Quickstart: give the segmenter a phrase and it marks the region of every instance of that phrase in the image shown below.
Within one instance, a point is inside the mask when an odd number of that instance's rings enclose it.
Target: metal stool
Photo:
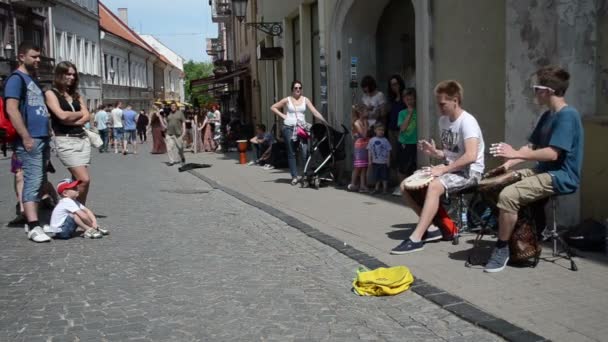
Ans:
[[[553,245],[552,248],[552,257],[564,258],[570,261],[570,269],[573,271],[577,271],[578,269],[573,259],[574,254],[569,246],[557,232],[556,211],[556,196],[551,196],[550,198],[552,214],[552,225],[547,224],[542,233],[543,241],[552,240]],[[558,243],[562,248],[566,255],[561,255],[558,251]]]
[[[457,229],[454,236],[452,243],[454,246],[459,244],[460,231],[466,231],[469,229],[463,229],[466,227],[463,227],[464,223],[462,219],[463,213],[466,207],[468,213],[468,206],[465,199],[465,195],[477,192],[476,191],[475,187],[470,187],[451,194],[446,194],[446,197],[452,196],[456,196],[456,203],[457,215],[458,215],[456,227]]]

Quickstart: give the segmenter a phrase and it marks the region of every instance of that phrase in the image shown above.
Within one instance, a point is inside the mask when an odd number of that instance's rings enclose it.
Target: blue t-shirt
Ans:
[[[20,103],[19,108],[25,125],[32,138],[44,138],[49,136],[49,114],[45,102],[45,98],[42,89],[33,80],[29,75],[18,70],[14,72],[22,76],[27,86],[23,87],[23,79],[16,75],[10,75],[6,82],[4,93],[6,98],[15,99],[19,101],[24,98],[23,103]],[[26,94],[21,93],[25,90]]]
[[[373,137],[369,142],[367,147],[369,152],[371,155],[372,163],[379,164],[388,164],[390,156],[390,152],[392,148],[390,143],[386,137]]]
[[[123,111],[123,122],[124,130],[136,130],[136,120],[137,114],[135,111],[127,109]]]
[[[388,129],[392,131],[399,131],[400,129],[399,125],[398,124],[399,113],[406,108],[405,104],[400,100],[398,101],[392,101],[388,118]]]
[[[571,193],[577,190],[579,186],[583,159],[584,139],[584,133],[580,115],[576,109],[570,106],[566,106],[558,112],[554,113],[548,111],[543,114],[530,137],[529,141],[538,148],[553,147],[561,151],[558,160],[551,162],[538,162],[536,169],[542,172],[547,172],[552,176],[554,191],[561,194],[567,193]]]

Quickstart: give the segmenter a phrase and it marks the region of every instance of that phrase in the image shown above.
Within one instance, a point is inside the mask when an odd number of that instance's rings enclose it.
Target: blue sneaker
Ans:
[[[418,242],[414,242],[409,239],[408,240],[404,240],[400,245],[391,250],[391,254],[399,255],[404,254],[412,253],[413,252],[422,251],[424,248],[424,244],[422,241]]]
[[[443,239],[443,236],[440,230],[439,229],[435,229],[437,230],[431,231],[427,230],[422,237],[422,241],[426,243],[427,242],[429,242],[441,240]]]
[[[509,246],[506,246],[502,248],[494,248],[490,257],[484,269],[484,272],[491,273],[496,273],[502,271],[506,266],[508,262],[510,254]]]

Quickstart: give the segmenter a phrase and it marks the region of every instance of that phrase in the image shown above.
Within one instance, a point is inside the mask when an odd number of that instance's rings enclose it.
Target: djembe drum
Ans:
[[[240,164],[246,164],[247,162],[247,157],[246,155],[248,144],[247,145],[247,140],[237,140],[237,148],[239,152],[239,160]]]

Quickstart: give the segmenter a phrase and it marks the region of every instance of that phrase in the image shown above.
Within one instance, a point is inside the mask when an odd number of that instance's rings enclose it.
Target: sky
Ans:
[[[129,27],[142,34],[152,34],[164,44],[186,60],[203,61],[211,60],[206,53],[206,38],[217,38],[217,24],[211,23],[211,10],[207,0],[102,0],[103,4],[116,14],[118,8],[128,8],[128,15]]]

